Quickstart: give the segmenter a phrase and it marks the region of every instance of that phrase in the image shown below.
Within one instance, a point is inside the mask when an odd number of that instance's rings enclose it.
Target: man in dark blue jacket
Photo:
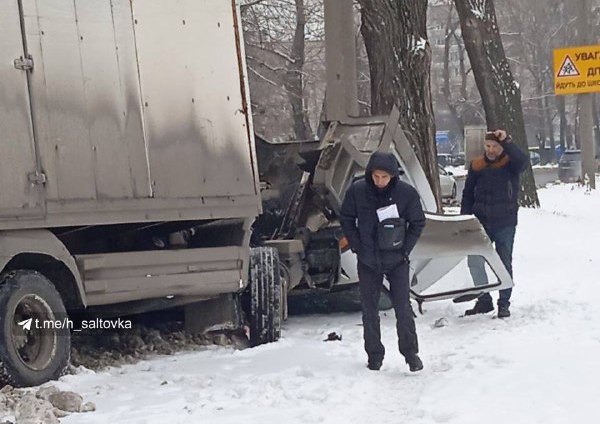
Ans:
[[[512,252],[517,223],[518,197],[520,186],[520,174],[526,169],[529,157],[514,144],[503,129],[486,133],[484,144],[485,154],[471,162],[464,188],[461,207],[461,214],[474,214],[479,220],[492,241],[501,260],[512,278]],[[488,283],[483,260],[478,257],[469,257],[469,267],[476,285],[484,285]],[[495,309],[490,293],[485,293],[479,297],[474,307],[466,311],[464,315],[471,315],[490,312]],[[498,318],[506,318],[510,316],[510,300],[512,289],[500,290],[498,302]]]
[[[419,196],[415,188],[399,180],[399,167],[396,159],[392,153],[375,152],[371,156],[366,169],[365,177],[354,182],[347,191],[341,209],[340,220],[342,228],[352,250],[358,257],[358,269],[364,337],[364,344],[368,357],[368,369],[379,370],[386,352],[381,340],[378,304],[384,275],[389,283],[392,303],[395,310],[399,349],[412,372],[421,370],[423,365],[418,355],[418,343],[414,319],[409,296],[409,255],[421,234],[425,224],[425,219]],[[389,226],[393,234],[400,234],[404,237],[387,239],[385,232]],[[393,222],[399,223],[398,228],[394,228]],[[388,219],[383,215],[384,209],[387,213]]]

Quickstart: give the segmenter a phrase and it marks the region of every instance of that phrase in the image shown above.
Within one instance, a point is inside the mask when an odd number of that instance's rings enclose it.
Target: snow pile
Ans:
[[[247,338],[242,334],[235,332],[222,332],[190,334],[182,330],[182,323],[174,321],[163,323],[157,323],[153,326],[135,324],[130,331],[109,330],[75,333],[72,341],[70,373],[76,373],[81,369],[101,370],[107,367],[133,363],[157,355],[171,355],[178,351],[191,350],[199,350],[209,345],[231,346],[241,349],[249,346]]]
[[[147,358],[159,355],[171,355],[179,351],[201,350],[211,345],[226,346],[237,349],[243,349],[249,346],[246,337],[236,332],[219,332],[199,334],[192,334],[182,331],[180,322],[173,321],[150,326],[141,324],[133,326],[132,331],[124,332],[116,330],[88,331],[73,333],[70,365],[68,370],[69,374],[94,374],[94,370],[99,371],[111,367],[135,363]],[[61,422],[58,418],[63,418],[74,412],[88,412],[96,410],[95,404],[91,402],[83,403],[83,396],[71,391],[61,391],[51,383],[35,389],[17,389],[7,385],[0,390],[0,424],[53,424]]]
[[[547,163],[549,164],[541,165],[542,164],[534,165],[531,167],[534,169],[556,169],[558,168],[558,164],[556,163]]]
[[[8,385],[3,387],[0,391],[0,423],[5,424],[59,424],[59,418],[68,416],[71,413],[90,412],[95,410],[95,405],[91,402],[83,403],[83,399],[79,394],[65,391],[61,391],[52,384],[48,384],[36,389],[16,389]]]

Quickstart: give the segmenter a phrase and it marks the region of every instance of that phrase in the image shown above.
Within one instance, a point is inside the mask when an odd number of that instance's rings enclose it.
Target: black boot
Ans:
[[[423,364],[420,358],[417,354],[412,354],[414,355],[409,355],[405,358],[406,362],[409,366],[409,368],[411,372],[415,372],[419,371],[423,369]]]
[[[492,300],[483,299],[479,298],[474,307],[465,311],[465,316],[469,316],[478,314],[482,314],[490,312],[494,310],[494,306]]]
[[[510,313],[509,306],[507,305],[498,305],[498,318],[506,318],[510,317]]]
[[[368,360],[368,364],[367,365],[368,369],[377,371],[380,370],[380,369],[382,365],[382,359],[377,359],[373,358]]]

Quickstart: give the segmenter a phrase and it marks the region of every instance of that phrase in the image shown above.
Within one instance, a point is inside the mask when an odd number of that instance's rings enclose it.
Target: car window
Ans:
[[[561,158],[561,160],[566,161],[581,161],[581,152],[579,151],[565,151]]]

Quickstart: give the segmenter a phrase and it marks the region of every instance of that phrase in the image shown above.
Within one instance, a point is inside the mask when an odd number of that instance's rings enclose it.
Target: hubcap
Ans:
[[[57,333],[55,328],[44,328],[44,325],[55,320],[54,314],[45,300],[38,296],[33,294],[29,294],[22,297],[17,303],[15,308],[12,329],[12,343],[15,351],[20,361],[30,369],[38,371],[46,368],[54,356],[56,343]],[[26,322],[31,319],[31,323]]]

